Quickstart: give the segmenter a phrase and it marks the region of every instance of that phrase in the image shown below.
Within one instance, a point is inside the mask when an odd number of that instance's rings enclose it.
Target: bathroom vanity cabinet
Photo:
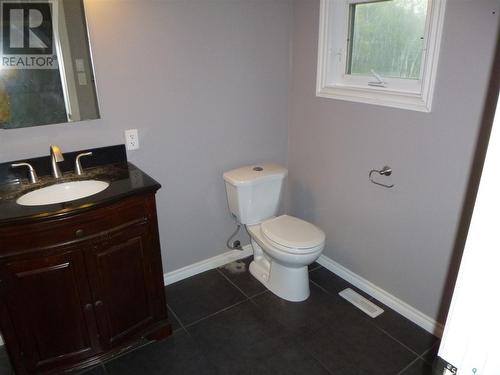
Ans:
[[[17,374],[61,373],[66,370],[82,368],[99,362],[133,345],[144,337],[162,338],[170,334],[164,290],[154,191],[138,192],[124,198],[77,209],[48,217],[35,217],[12,224],[0,224],[0,328],[13,366]]]

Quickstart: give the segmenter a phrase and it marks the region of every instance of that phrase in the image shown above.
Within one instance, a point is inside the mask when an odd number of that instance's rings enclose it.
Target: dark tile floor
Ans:
[[[375,300],[386,311],[374,320],[338,296],[339,291],[352,285],[315,263],[310,266],[311,296],[307,301],[298,304],[284,301],[269,292],[247,272],[250,257],[175,283],[166,288],[168,306],[174,334],[165,341],[150,343],[83,373],[89,375],[138,374],[142,375],[239,374],[281,374],[395,375],[431,375],[431,364],[436,355],[437,339],[395,312]],[[4,351],[0,351],[0,374],[10,374],[8,362]]]

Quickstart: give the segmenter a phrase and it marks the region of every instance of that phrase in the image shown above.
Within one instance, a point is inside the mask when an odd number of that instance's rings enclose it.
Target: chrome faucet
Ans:
[[[53,177],[57,179],[61,177],[63,175],[62,174],[57,163],[62,162],[64,159],[60,147],[56,145],[51,145],[50,148],[51,161],[52,169],[52,173]]]

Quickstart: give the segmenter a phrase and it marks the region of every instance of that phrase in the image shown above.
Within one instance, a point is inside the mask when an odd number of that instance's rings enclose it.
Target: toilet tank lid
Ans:
[[[275,163],[259,163],[252,165],[242,167],[225,172],[223,175],[225,181],[235,186],[250,185],[257,182],[261,182],[263,180],[282,179],[286,177],[287,173],[287,169]]]

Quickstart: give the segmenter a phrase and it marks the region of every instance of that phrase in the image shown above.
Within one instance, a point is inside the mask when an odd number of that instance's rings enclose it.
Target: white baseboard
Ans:
[[[232,250],[205,260],[198,262],[176,270],[168,272],[164,274],[164,284],[168,285],[206,271],[223,265],[227,263],[247,257],[254,253],[250,244],[243,246],[243,250]]]
[[[366,293],[380,301],[411,321],[425,330],[439,337],[442,337],[443,325],[401,300],[362,277],[358,275],[334,261],[325,255],[321,255],[317,262],[321,265]]]

